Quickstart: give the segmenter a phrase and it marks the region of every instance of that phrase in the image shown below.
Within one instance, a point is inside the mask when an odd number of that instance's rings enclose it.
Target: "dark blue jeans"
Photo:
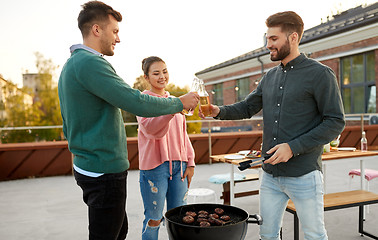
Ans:
[[[109,174],[105,174],[97,178],[86,176],[74,171],[74,175],[78,186],[80,186],[83,191],[83,201],[88,205],[89,227],[89,240],[125,240],[128,230],[128,222],[126,212],[126,199],[127,191],[126,187],[127,179],[127,171],[121,173]]]

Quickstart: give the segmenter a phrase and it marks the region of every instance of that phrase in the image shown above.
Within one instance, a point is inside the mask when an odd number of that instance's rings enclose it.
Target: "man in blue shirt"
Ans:
[[[242,101],[231,105],[219,107],[212,105],[212,116],[221,119],[238,119],[249,118],[263,109],[263,118],[264,124],[262,153],[273,155],[264,162],[260,191],[260,213],[265,222],[260,228],[260,235],[263,240],[278,240],[284,212],[289,198],[293,201],[296,207],[299,219],[306,239],[327,239],[327,235],[324,225],[323,180],[321,160],[323,145],[328,143],[341,133],[345,125],[344,112],[340,92],[334,72],[328,67],[300,53],[299,48],[299,43],[303,33],[303,21],[296,13],[289,11],[275,14],[266,19],[267,31],[267,47],[270,51],[271,61],[281,61],[281,64],[268,71],[255,90]]]

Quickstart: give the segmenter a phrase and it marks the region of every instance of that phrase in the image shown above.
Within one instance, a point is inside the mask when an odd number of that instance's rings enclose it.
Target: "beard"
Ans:
[[[106,56],[112,56],[114,55],[113,46],[110,42],[105,39],[106,40],[101,40],[101,53]]]
[[[276,56],[271,55],[271,60],[274,61],[281,61],[287,57],[290,53],[291,52],[291,48],[287,39],[285,43],[280,49],[273,49],[277,51],[277,52]]]

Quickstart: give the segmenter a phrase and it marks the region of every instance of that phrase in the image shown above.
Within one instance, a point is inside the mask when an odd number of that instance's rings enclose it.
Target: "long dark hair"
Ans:
[[[151,56],[149,57],[148,57],[144,59],[143,58],[142,65],[142,69],[145,75],[148,76],[149,69],[152,64],[156,62],[161,62],[165,63],[162,59],[156,56]]]

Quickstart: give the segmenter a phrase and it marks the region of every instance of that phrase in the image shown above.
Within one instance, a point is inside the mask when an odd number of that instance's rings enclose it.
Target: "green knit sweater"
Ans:
[[[127,148],[126,133],[120,108],[136,115],[146,117],[152,117],[180,112],[184,108],[179,98],[158,98],[145,94],[141,94],[139,90],[133,89],[122,80],[116,73],[111,64],[102,57],[83,49],[76,49],[65,64],[60,75],[58,87],[60,104],[63,121],[63,131],[68,141],[69,149],[74,155],[74,164],[84,170],[99,173],[116,173],[124,171],[129,167]]]

